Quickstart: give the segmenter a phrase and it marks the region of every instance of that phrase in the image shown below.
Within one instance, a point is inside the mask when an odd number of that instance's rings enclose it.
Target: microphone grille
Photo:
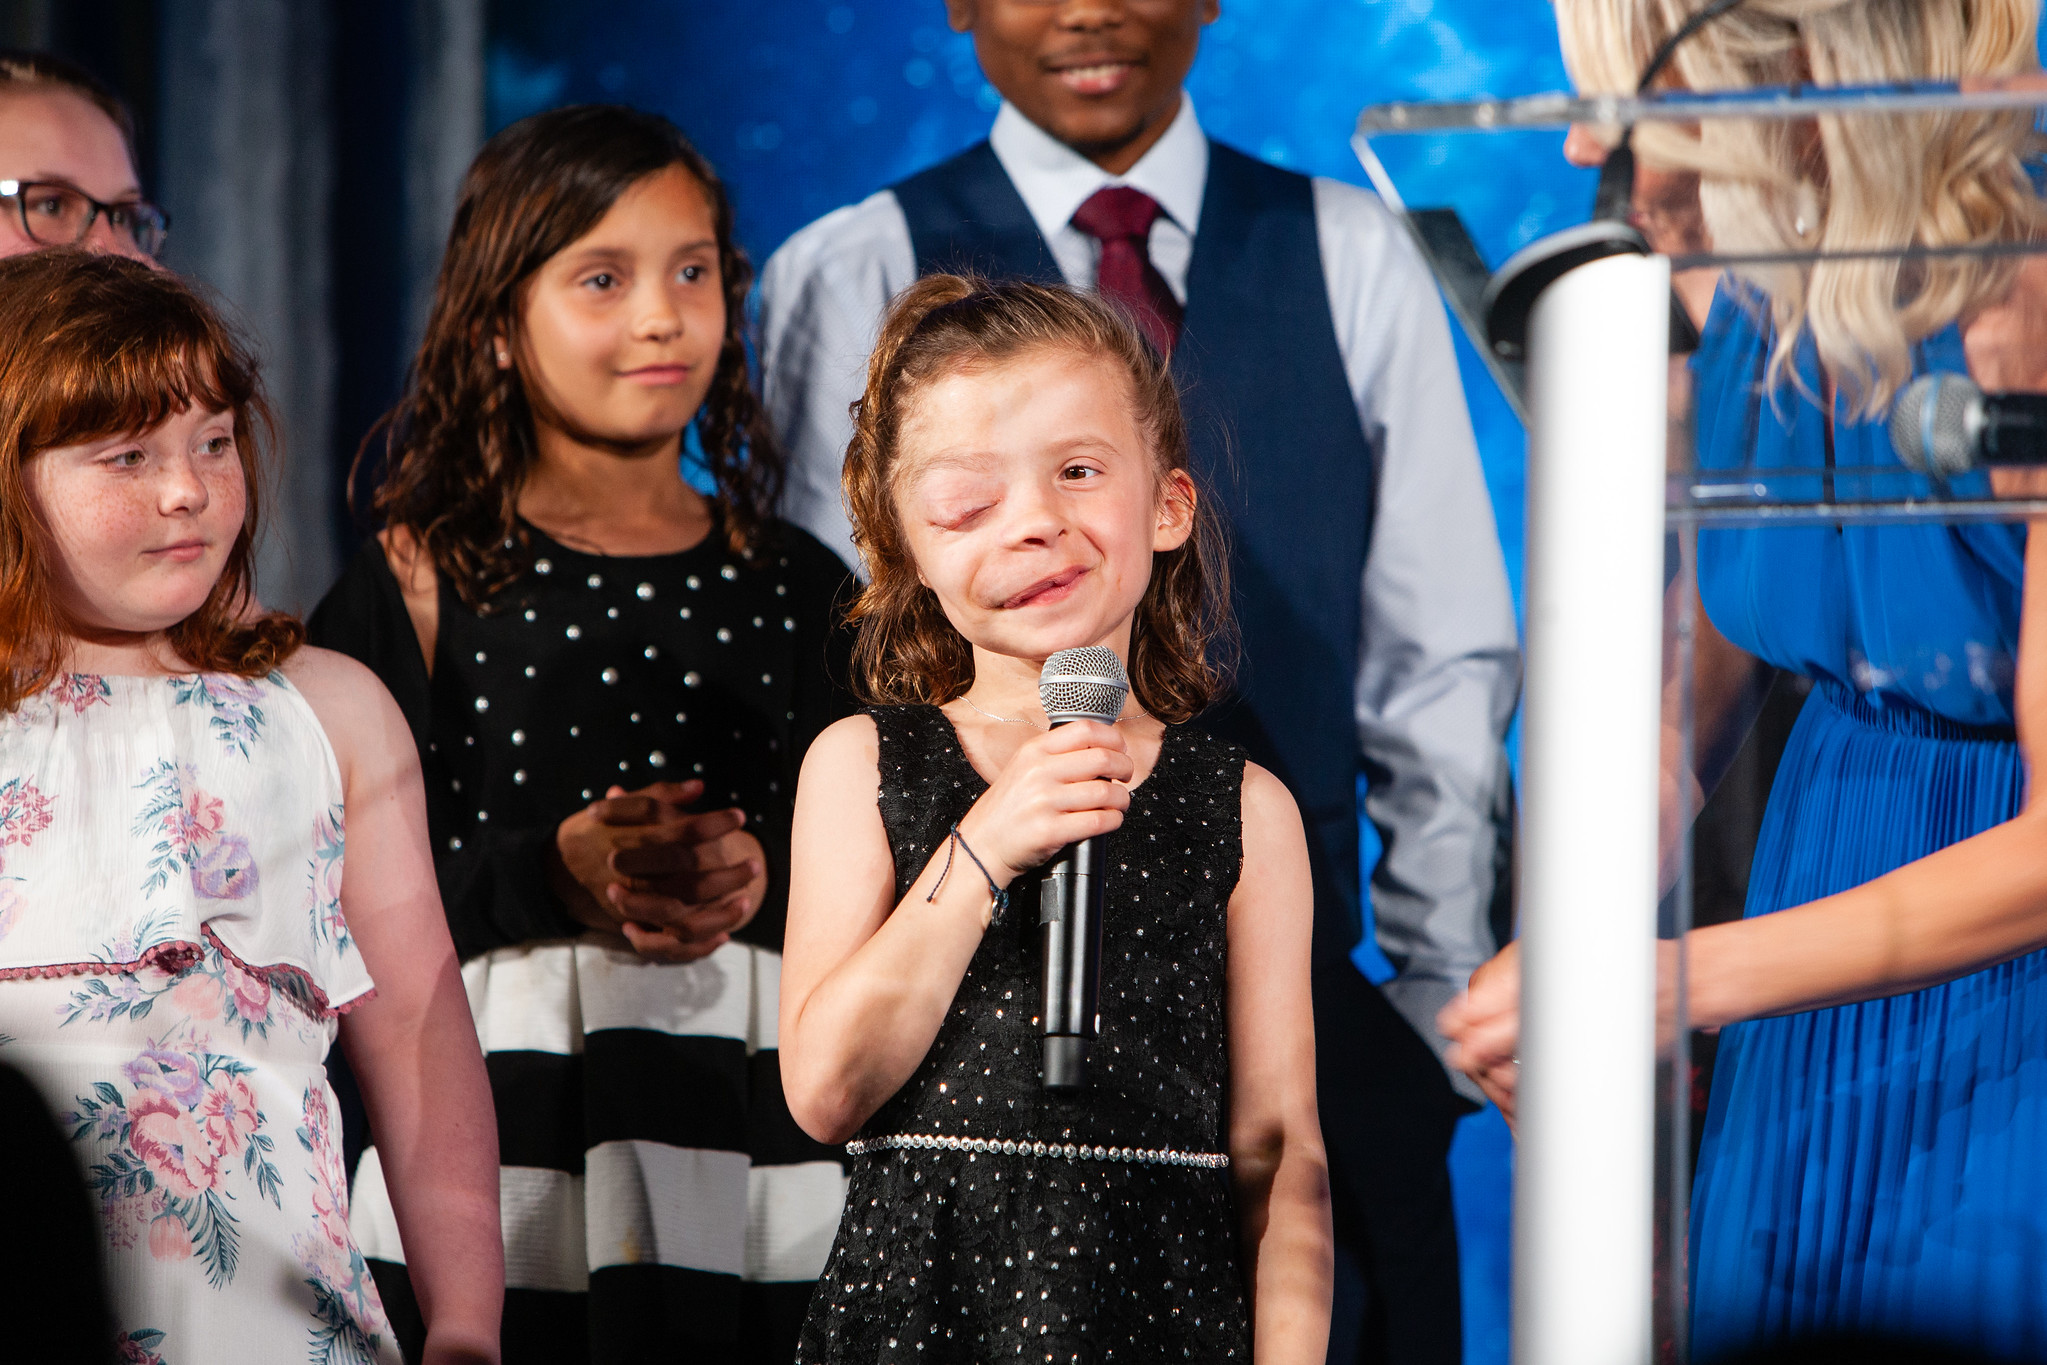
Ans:
[[[1888,427],[1891,444],[1902,462],[1915,471],[1938,479],[1962,475],[1975,467],[1979,459],[1972,433],[1972,415],[1982,397],[1982,390],[1964,375],[1945,373],[1924,375],[1910,383],[1895,402]]]
[[[1052,654],[1041,668],[1040,701],[1049,719],[1056,723],[1063,720],[1092,719],[1113,723],[1123,706],[1130,687],[1122,663],[1112,649],[1098,646],[1066,649]]]

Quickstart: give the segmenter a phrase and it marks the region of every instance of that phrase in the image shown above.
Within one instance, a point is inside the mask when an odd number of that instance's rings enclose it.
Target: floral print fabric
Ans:
[[[0,977],[105,972],[155,960],[188,961],[208,939],[251,971],[296,977],[322,1011],[340,1009],[372,988],[340,915],[341,787],[333,753],[309,706],[280,674],[257,680],[205,674],[164,678],[66,676],[0,720]]]
[[[66,677],[0,722],[0,1054],[30,1075],[58,1115],[101,1214],[122,1361],[147,1363],[312,1361],[315,1365],[385,1365],[399,1358],[369,1272],[348,1228],[348,1195],[324,1059],[338,1032],[337,1011],[371,988],[339,907],[344,838],[339,773],[318,722],[288,682],[204,676],[163,679]]]

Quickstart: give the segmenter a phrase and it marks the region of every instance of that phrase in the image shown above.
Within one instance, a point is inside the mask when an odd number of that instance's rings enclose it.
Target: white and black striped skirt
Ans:
[[[487,1063],[500,1135],[502,1216],[508,1281],[504,1361],[789,1361],[814,1282],[826,1265],[847,1187],[841,1152],[813,1142],[794,1125],[783,1098],[776,1048],[780,955],[734,942],[693,964],[655,964],[601,940],[543,942],[496,950],[465,964],[463,974]],[[351,1222],[403,1337],[418,1314],[401,1269],[404,1255],[374,1146],[358,1167]]]

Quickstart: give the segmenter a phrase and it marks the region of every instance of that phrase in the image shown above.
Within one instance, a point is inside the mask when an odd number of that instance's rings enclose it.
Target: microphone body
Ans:
[[[2047,465],[2047,395],[2026,393],[1986,393],[1964,374],[1944,373],[1921,376],[1901,391],[1888,422],[1891,441],[1902,462],[1917,472],[1937,478],[1951,478],[1989,465]]]
[[[1089,1046],[1098,1034],[1100,965],[1102,950],[1106,840],[1099,835],[1066,847],[1047,869],[1040,890],[1041,945],[1044,965],[1042,1011],[1044,1087],[1058,1091],[1085,1087]]]
[[[1072,1091],[1086,1087],[1089,1047],[1098,1034],[1107,840],[1101,835],[1066,846],[1047,867],[1040,888],[1040,929],[1043,966],[1041,1012],[1043,1084],[1047,1090]],[[1113,724],[1127,696],[1128,683],[1119,659],[1106,647],[1062,650],[1048,658],[1040,677],[1041,702],[1053,727],[1085,718]]]
[[[1985,394],[1979,439],[1983,464],[2047,465],[2047,395],[2023,393]]]

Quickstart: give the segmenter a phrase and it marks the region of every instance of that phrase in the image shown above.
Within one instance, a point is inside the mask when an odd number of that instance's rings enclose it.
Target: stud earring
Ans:
[[[498,365],[502,368],[509,367],[510,359],[509,353],[503,350],[499,350],[496,354],[496,358]]]
[[[1821,220],[1822,207],[1816,189],[1808,182],[1798,186],[1793,203],[1794,231],[1798,237],[1803,238],[1811,235]]]

